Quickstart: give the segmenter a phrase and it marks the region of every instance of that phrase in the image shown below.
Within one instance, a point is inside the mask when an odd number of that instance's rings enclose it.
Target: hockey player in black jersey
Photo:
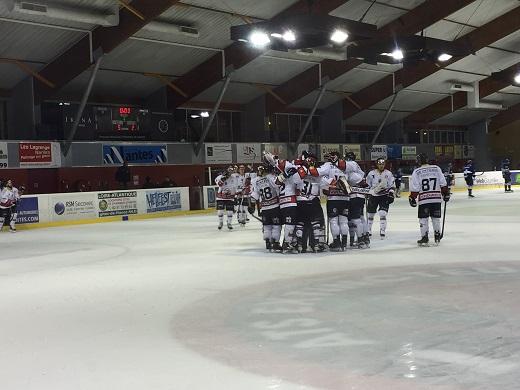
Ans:
[[[474,186],[475,170],[474,165],[472,160],[468,160],[464,167],[464,178],[466,182],[468,191],[468,197],[472,198],[475,196],[472,194],[473,184]]]
[[[505,183],[505,192],[513,192],[512,188],[511,187],[511,173],[510,168],[511,164],[509,159],[507,158],[503,160],[502,165],[502,175],[504,179]]]

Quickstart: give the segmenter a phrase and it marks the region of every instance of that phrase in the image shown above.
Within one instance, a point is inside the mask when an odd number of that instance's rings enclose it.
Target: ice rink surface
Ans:
[[[288,255],[264,253],[259,222],[252,220],[246,228],[217,232],[216,215],[206,215],[32,230],[0,234],[0,389],[5,390],[145,390],[189,390],[398,389],[430,389],[507,390],[520,387],[520,192],[505,194],[499,190],[476,190],[474,200],[457,192],[448,206],[445,238],[438,247],[418,248],[415,243],[419,236],[417,210],[410,207],[406,198],[398,199],[391,208],[386,241],[374,240],[370,250],[352,250],[342,253]]]

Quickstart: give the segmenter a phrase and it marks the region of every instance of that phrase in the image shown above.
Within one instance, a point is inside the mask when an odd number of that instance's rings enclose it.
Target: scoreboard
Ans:
[[[150,123],[150,115],[149,110],[125,106],[114,107],[106,106],[95,106],[93,111],[97,125],[97,130],[98,134],[101,139],[146,139]]]

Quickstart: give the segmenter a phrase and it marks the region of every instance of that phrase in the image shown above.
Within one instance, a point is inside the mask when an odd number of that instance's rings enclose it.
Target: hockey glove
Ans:
[[[409,198],[409,202],[411,207],[415,207],[417,206],[417,202],[416,199],[410,196]]]
[[[450,200],[451,194],[449,193],[445,194],[444,193],[443,198],[444,202],[448,202]]]
[[[393,191],[390,191],[388,194],[388,204],[392,204],[393,203],[395,199],[395,195]]]
[[[255,205],[254,203],[248,206],[248,211],[250,214],[254,214],[255,210]]]

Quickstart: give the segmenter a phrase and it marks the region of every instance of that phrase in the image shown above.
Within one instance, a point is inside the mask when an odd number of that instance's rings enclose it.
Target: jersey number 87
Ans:
[[[422,190],[425,191],[435,191],[436,189],[437,183],[437,179],[435,178],[432,178],[428,179],[423,179],[422,182]],[[433,185],[429,185],[432,181]]]

